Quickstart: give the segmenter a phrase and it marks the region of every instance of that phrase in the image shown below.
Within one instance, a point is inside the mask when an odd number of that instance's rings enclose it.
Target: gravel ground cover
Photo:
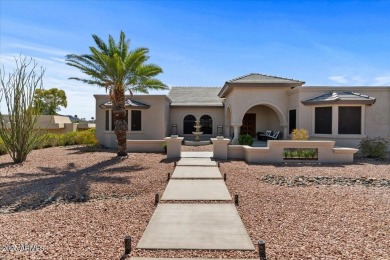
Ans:
[[[117,159],[114,152],[110,150],[90,152],[80,147],[52,148],[34,151],[23,165],[12,165],[8,155],[0,156],[0,259],[119,259],[124,254],[123,239],[125,235],[132,235],[134,249],[154,211],[154,196],[156,192],[163,193],[167,184],[167,172],[173,172],[173,163],[162,154],[130,154],[129,159]],[[390,259],[390,189],[386,187],[367,187],[363,185],[344,186],[336,184],[329,185],[287,186],[264,182],[261,178],[268,175],[277,176],[336,177],[389,179],[390,166],[388,162],[362,161],[348,165],[315,165],[311,164],[273,165],[249,165],[241,161],[221,162],[220,172],[228,174],[227,185],[230,193],[239,192],[239,213],[254,244],[260,239],[266,240],[268,259]],[[131,256],[174,257],[257,258],[257,252],[194,250],[133,250]]]
[[[249,233],[254,243],[259,239],[264,239],[266,243],[267,255],[270,259],[390,259],[390,187],[367,187],[363,185],[356,185],[346,186],[335,184],[311,185],[307,186],[293,185],[289,187],[278,183],[272,184],[263,181],[269,176],[277,176],[289,178],[306,176],[306,179],[321,176],[333,179],[338,176],[353,178],[361,178],[390,179],[390,164],[386,162],[364,161],[362,160],[353,164],[345,165],[307,165],[303,164],[287,165],[249,165],[241,161],[221,163],[221,172],[227,174],[227,185],[230,193],[239,192],[239,205],[238,210]]]

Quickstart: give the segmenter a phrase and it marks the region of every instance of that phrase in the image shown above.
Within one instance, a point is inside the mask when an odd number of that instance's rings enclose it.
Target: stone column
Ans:
[[[167,144],[167,157],[168,159],[179,158],[181,157],[181,144],[184,138],[185,137],[166,137],[165,140]]]
[[[233,146],[234,145],[238,145],[239,144],[238,139],[240,135],[240,129],[241,125],[233,125],[234,131],[234,137],[232,141]]]
[[[227,160],[228,158],[228,145],[230,141],[230,139],[226,138],[211,138],[211,142],[213,143],[213,155],[215,159]]]

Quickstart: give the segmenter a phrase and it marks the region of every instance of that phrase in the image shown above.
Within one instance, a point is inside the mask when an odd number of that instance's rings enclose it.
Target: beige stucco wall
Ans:
[[[269,129],[281,131],[284,135],[288,130],[288,126],[287,115],[289,98],[287,94],[290,89],[289,87],[271,86],[264,86],[260,87],[255,85],[245,84],[245,86],[235,86],[230,92],[225,101],[225,106],[231,107],[231,124],[233,125],[241,126],[243,117],[252,107],[259,105],[263,105],[273,110],[276,114],[278,118],[278,123],[272,121],[270,122],[275,129]]]
[[[141,131],[130,131],[130,126],[127,135],[127,139],[132,140],[163,140],[167,133],[167,127],[169,123],[169,99],[164,95],[134,95],[132,100],[138,101],[150,105],[150,108],[146,109],[140,109],[134,108],[134,110],[141,110]],[[109,95],[94,95],[96,102],[96,136],[100,143],[112,148],[116,148],[116,137],[113,131],[105,131],[105,109],[100,108],[99,105],[103,104],[109,101]],[[129,110],[129,124],[131,121],[131,113]],[[130,98],[130,96],[126,96],[126,100]]]
[[[178,124],[178,135],[189,138],[194,136],[192,135],[183,135],[183,123],[184,117],[190,114],[195,116],[198,121],[202,115],[208,115],[212,118],[213,124],[213,135],[202,135],[202,139],[207,138],[213,137],[217,135],[217,126],[221,125],[222,127],[224,124],[224,107],[206,107],[183,106],[179,107],[170,107],[170,120],[171,124]]]
[[[263,105],[259,105],[254,107],[253,107],[246,112],[249,113],[255,113],[256,115],[256,132],[265,132],[266,130],[279,131],[283,131],[283,127],[280,125],[280,121],[278,116],[275,111],[271,108],[267,106]]]
[[[336,141],[336,146],[357,147],[361,139],[367,136],[373,137],[375,136],[390,137],[390,87],[335,87],[328,86],[324,87],[302,87],[290,91],[289,98],[290,109],[293,109],[293,104],[297,104],[297,127],[307,129],[312,140],[332,140]],[[327,135],[314,133],[314,108],[319,106],[305,106],[300,102],[332,91],[352,91],[368,95],[377,98],[376,102],[371,106],[363,105],[357,105],[362,107],[362,135],[338,135],[338,105],[324,105],[327,106],[332,106],[333,110],[332,121],[332,134]]]

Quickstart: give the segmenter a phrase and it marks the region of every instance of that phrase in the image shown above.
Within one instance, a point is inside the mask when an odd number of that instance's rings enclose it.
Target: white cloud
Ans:
[[[349,83],[349,80],[344,76],[331,76],[327,78],[330,79],[330,80],[340,84],[345,84]]]
[[[36,45],[29,43],[24,44],[18,43],[14,43],[13,45],[12,43],[12,48],[15,48],[29,50],[37,52],[44,54],[60,56],[64,56],[70,53],[68,51],[52,48],[45,46]]]
[[[390,85],[390,76],[388,75],[384,75],[386,76],[379,76],[374,78],[374,85],[386,86]]]

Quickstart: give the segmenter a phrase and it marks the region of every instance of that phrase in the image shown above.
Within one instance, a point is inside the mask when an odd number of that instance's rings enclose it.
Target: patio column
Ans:
[[[234,131],[234,138],[232,140],[232,144],[235,145],[239,144],[238,139],[240,135],[240,129],[241,125],[233,125]]]

